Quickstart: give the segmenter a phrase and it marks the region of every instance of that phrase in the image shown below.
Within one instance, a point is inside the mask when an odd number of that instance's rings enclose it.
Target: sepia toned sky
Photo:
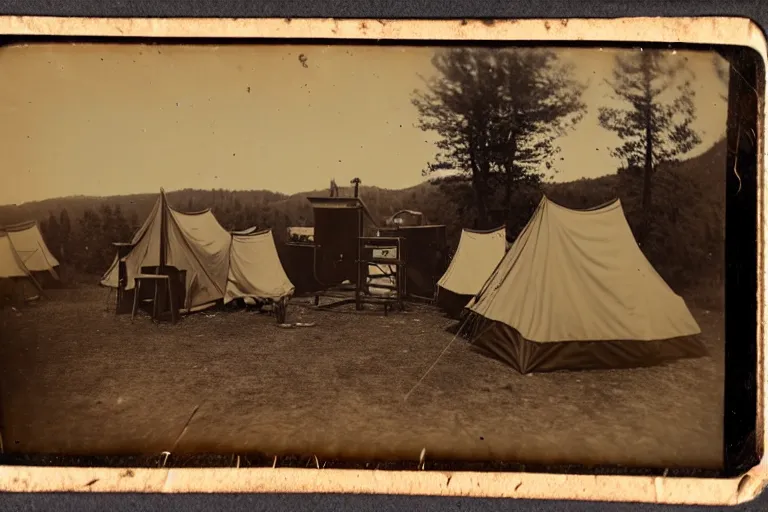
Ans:
[[[417,113],[410,101],[412,92],[424,84],[418,74],[431,75],[431,48],[340,46],[183,46],[43,44],[0,48],[0,112],[3,118],[0,151],[4,157],[0,180],[0,205],[71,195],[114,195],[192,188],[263,189],[292,193],[326,187],[333,177],[341,187],[357,176],[366,184],[399,189],[422,182],[421,171],[435,154],[434,135],[416,129]],[[576,63],[577,79],[590,83],[583,97],[590,111],[574,132],[562,138],[558,182],[615,173],[618,163],[608,154],[618,139],[597,124],[597,108],[611,103],[603,80],[610,76],[616,50],[563,49],[562,59]],[[704,141],[695,154],[705,150],[725,134],[727,88],[715,75],[711,53],[678,53],[694,72],[699,117],[696,124]]]

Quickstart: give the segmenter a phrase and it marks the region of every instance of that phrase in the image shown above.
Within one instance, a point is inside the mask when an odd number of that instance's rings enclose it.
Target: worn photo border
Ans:
[[[0,466],[0,492],[78,492],[211,493],[350,493],[638,502],[674,504],[730,505],[752,500],[768,484],[768,462],[763,458],[757,465],[736,476],[725,478],[556,474],[512,472],[388,471],[345,469],[253,468],[100,468]],[[585,43],[722,45],[752,48],[765,64],[768,59],[768,44],[760,27],[746,18],[665,18],[478,20],[292,19],[232,19],[84,18],[1,16],[0,37],[90,38],[213,39],[327,40],[408,41],[543,43]],[[768,229],[765,224],[764,166],[765,156],[764,129],[766,91],[761,89],[758,97],[757,172],[757,351],[757,428],[754,439],[760,454],[764,454],[766,397],[764,320],[766,311],[764,292],[764,248]]]

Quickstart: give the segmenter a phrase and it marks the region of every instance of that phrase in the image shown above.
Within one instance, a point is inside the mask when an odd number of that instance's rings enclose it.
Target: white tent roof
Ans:
[[[27,222],[29,223],[20,224],[3,228],[26,267],[32,272],[52,271],[59,263],[57,259],[52,255],[44,240],[36,222]]]
[[[473,295],[477,294],[504,256],[506,249],[506,228],[502,227],[492,231],[483,232],[464,229],[461,234],[460,240],[455,254],[447,270],[438,282],[439,287],[459,295]]]
[[[515,329],[526,339],[537,342],[626,340],[646,341],[667,339],[698,334],[700,329],[681,297],[674,293],[650,264],[636,243],[619,201],[594,210],[580,211],[567,209],[544,198],[529,222],[480,292],[468,305],[470,310],[490,320],[503,323]]]

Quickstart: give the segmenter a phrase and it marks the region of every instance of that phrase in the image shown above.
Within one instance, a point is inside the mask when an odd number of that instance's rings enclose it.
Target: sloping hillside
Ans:
[[[173,207],[183,211],[192,211],[223,206],[230,202],[233,208],[270,206],[283,212],[303,216],[311,223],[311,209],[305,198],[311,196],[326,196],[328,190],[315,190],[289,195],[263,190],[236,191],[184,189],[167,193]],[[147,215],[158,195],[154,193],[101,197],[85,196],[74,196],[50,199],[18,205],[0,205],[0,224],[6,224],[34,219],[40,221],[46,220],[51,212],[57,214],[65,208],[72,218],[80,218],[87,209],[98,211],[102,206],[119,207],[127,216],[134,212],[141,220]],[[725,141],[721,141],[700,156],[682,162],[669,169],[662,169],[657,174],[656,186],[659,202],[667,200],[663,191],[677,177],[693,184],[706,202],[724,210],[724,182],[726,147]],[[632,204],[640,192],[633,181],[619,174],[562,183],[544,185],[544,191],[553,199],[571,208],[585,208],[619,197],[628,204]],[[374,215],[382,219],[402,209],[428,209],[432,202],[439,202],[435,187],[426,182],[413,187],[397,190],[361,185],[360,194]],[[341,195],[352,196],[351,187],[342,187]]]
[[[642,249],[666,280],[683,285],[702,276],[721,280],[724,254],[725,182],[726,145],[723,140],[701,155],[657,171],[653,188],[653,232]],[[56,255],[67,254],[62,260],[93,271],[107,267],[113,256],[110,242],[127,240],[149,212],[157,197],[156,193],[105,197],[66,197],[12,206],[0,206],[0,225],[34,219],[40,221],[49,244]],[[226,229],[272,228],[279,243],[284,236],[286,227],[293,225],[312,225],[312,211],[306,196],[327,196],[328,190],[317,190],[290,195],[261,190],[252,191],[202,190],[186,189],[167,193],[171,205],[182,211],[197,211],[211,207],[219,221]],[[642,174],[637,172],[625,171],[604,177],[516,190],[505,221],[511,238],[524,226],[543,193],[562,205],[573,208],[593,207],[618,197],[622,202],[630,225],[635,229],[641,218]],[[472,193],[467,184],[440,185],[422,184],[399,191],[361,185],[360,194],[379,223],[402,208],[422,211],[430,222],[446,224],[450,245],[457,243],[462,227],[472,226]],[[342,196],[353,196],[351,186],[340,189]],[[506,210],[497,197],[495,209]],[[65,216],[67,229],[59,229]]]
[[[721,140],[699,156],[659,169],[654,176],[654,203],[659,204],[671,201],[676,203],[689,201],[685,196],[692,196],[676,189],[675,185],[684,183],[695,188],[693,195],[701,195],[701,199],[724,212],[725,204],[725,168],[727,153],[726,140]],[[584,179],[571,182],[546,185],[545,192],[552,199],[570,208],[588,208],[617,198],[621,199],[625,207],[633,208],[640,198],[642,191],[642,181],[640,175],[625,171],[618,174],[610,175],[594,179]],[[670,192],[681,193],[676,197],[669,196]]]
[[[45,221],[51,213],[58,215],[62,210],[66,210],[71,218],[80,218],[86,210],[99,211],[103,206],[118,207],[127,215],[135,214],[142,221],[149,213],[160,191],[151,193],[100,197],[88,196],[73,196],[49,199],[17,205],[0,205],[0,224],[7,224],[29,220]],[[173,207],[182,211],[199,211],[227,201],[238,202],[242,205],[262,206],[286,198],[285,194],[262,190],[239,191],[183,189],[176,191],[169,191],[167,195],[169,202]]]
[[[725,189],[727,146],[725,141],[721,141],[699,156],[658,170],[654,177],[652,193],[652,234],[641,249],[668,282],[682,286],[687,286],[702,279],[722,281],[724,265],[725,210],[726,206]],[[547,186],[546,192],[551,199],[567,207],[582,208],[598,205],[616,198],[620,199],[631,227],[636,230],[641,220],[643,179],[641,173],[626,171],[613,176]]]

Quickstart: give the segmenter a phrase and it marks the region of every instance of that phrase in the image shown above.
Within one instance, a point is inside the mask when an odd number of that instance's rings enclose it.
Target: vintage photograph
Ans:
[[[725,207],[729,65],[716,51],[663,48],[250,44],[28,43],[0,47],[0,109],[4,114],[0,146],[5,157],[0,194],[0,434],[3,454],[83,455],[206,453],[312,456],[320,468],[324,460],[411,461],[447,460],[566,464],[721,468],[723,463]]]

